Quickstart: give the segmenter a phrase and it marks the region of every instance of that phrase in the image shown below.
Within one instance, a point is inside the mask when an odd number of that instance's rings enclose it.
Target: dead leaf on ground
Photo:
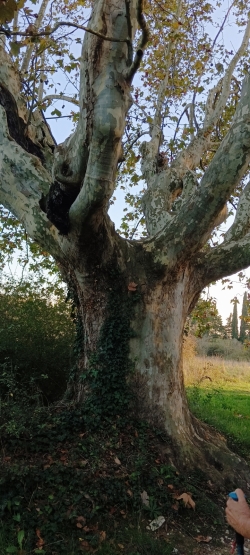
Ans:
[[[106,540],[106,531],[100,531],[100,542],[102,542]]]
[[[194,511],[195,507],[195,503],[192,498],[190,494],[188,493],[184,493],[178,497],[177,496],[177,500],[183,500],[184,506],[187,508],[192,508]]]
[[[131,497],[133,497],[133,493],[129,488],[127,491],[127,494]]]
[[[84,551],[92,552],[93,553],[95,552],[91,545],[90,546],[89,542],[82,539],[81,539],[80,543],[80,547],[84,549]]]
[[[36,545],[38,548],[42,548],[44,546],[45,542],[41,536],[41,533],[39,529],[36,529],[36,534],[38,538],[38,542],[37,540]]]
[[[114,461],[117,465],[121,465],[121,462],[118,457],[115,457]]]
[[[200,543],[201,542],[209,543],[212,539],[212,537],[208,536],[207,537],[199,535],[199,536],[196,537],[195,540]]]
[[[78,516],[77,518],[77,522],[85,523],[86,522],[86,518],[82,516]]]
[[[136,291],[137,285],[136,283],[132,282],[131,281],[128,285],[128,290],[131,291]]]
[[[168,484],[167,487],[171,490],[175,489],[173,488],[175,487],[171,484]]]
[[[144,490],[141,494],[142,503],[147,506],[149,506],[149,497],[146,491]]]

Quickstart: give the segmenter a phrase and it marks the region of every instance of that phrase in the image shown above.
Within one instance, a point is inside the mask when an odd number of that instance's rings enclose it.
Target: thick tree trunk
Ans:
[[[229,451],[223,438],[213,430],[197,421],[191,414],[188,407],[183,380],[182,356],[183,331],[186,318],[190,310],[195,286],[191,283],[195,272],[190,272],[188,266],[173,274],[157,275],[149,262],[147,273],[131,254],[129,260],[133,262],[133,273],[129,264],[124,263],[127,253],[118,253],[117,244],[112,258],[101,261],[95,251],[91,262],[88,258],[88,267],[81,273],[71,268],[78,312],[78,364],[70,385],[70,391],[76,401],[84,404],[91,422],[98,426],[104,418],[127,418],[132,416],[142,418],[162,429],[167,433],[172,460],[184,468],[198,467],[208,474],[216,482],[221,482],[223,476],[231,482],[232,487],[240,481],[243,486],[248,476],[247,464]]]

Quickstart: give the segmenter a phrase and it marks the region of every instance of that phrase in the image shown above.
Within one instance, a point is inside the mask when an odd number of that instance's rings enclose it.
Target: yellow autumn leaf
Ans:
[[[194,68],[198,71],[202,69],[203,67],[203,63],[199,60],[197,60],[194,65]]]

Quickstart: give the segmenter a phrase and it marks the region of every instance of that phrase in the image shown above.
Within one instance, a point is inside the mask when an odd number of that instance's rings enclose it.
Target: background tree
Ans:
[[[197,303],[188,320],[189,326],[189,331],[197,337],[202,337],[206,335],[212,338],[223,338],[226,334],[222,321],[222,319],[218,311],[216,303],[216,299],[211,298],[203,299],[205,298],[200,298]]]
[[[225,331],[225,337],[228,339],[232,337],[232,319],[233,315],[231,312],[228,318],[227,317],[226,323],[224,327]]]
[[[65,304],[65,296],[64,291],[50,298],[47,291],[39,288],[35,282],[17,282],[12,280],[2,282],[0,290],[0,381],[6,372],[6,364],[13,379],[24,388],[36,390],[40,396],[40,400],[46,404],[59,399],[65,392],[70,371],[74,364],[73,346],[75,334],[74,326],[70,316],[70,306]],[[6,394],[2,380],[1,397]]]
[[[236,299],[234,299],[233,303],[233,307],[232,324],[231,335],[233,339],[237,339],[238,341],[238,316],[237,305],[239,301]]]
[[[247,336],[247,332],[249,328],[249,325],[247,320],[249,316],[249,304],[248,295],[245,291],[243,299],[241,316],[240,327],[240,332],[239,339],[243,344]]]
[[[184,325],[201,292],[209,283],[248,266],[250,262],[249,210],[250,184],[246,182],[250,158],[250,80],[248,75],[250,22],[246,5],[239,1],[230,6],[214,39],[208,36],[203,22],[212,23],[215,6],[208,2],[184,2],[145,3],[144,12],[141,0],[98,0],[93,4],[43,1],[36,15],[21,3],[11,26],[4,19],[0,30],[7,39],[0,52],[1,202],[22,222],[28,234],[54,257],[71,289],[78,312],[79,362],[72,380],[72,394],[78,402],[85,401],[86,415],[100,423],[104,417],[125,416],[131,402],[129,376],[136,376],[140,394],[139,411],[165,428],[175,445],[179,463],[200,465],[204,471],[213,465],[214,479],[221,480],[221,468],[239,476],[239,464],[243,473],[244,465],[228,451],[219,438],[193,418],[189,411],[183,384],[182,349]],[[79,106],[75,129],[65,142],[57,146],[44,117],[44,109],[59,95],[52,82],[57,67],[81,77],[77,98],[60,90],[59,99]],[[130,192],[125,196],[133,209],[127,213],[134,229],[123,229],[125,237],[115,232],[108,211],[117,182],[123,187],[143,180],[143,194],[132,201]],[[245,29],[237,52],[228,51],[219,39],[231,10],[237,24]],[[227,202],[239,199],[234,221],[221,243],[207,242],[213,231],[227,217]],[[89,20],[79,61],[65,47],[72,29],[85,30],[84,17]],[[144,92],[131,83],[139,69]],[[144,239],[134,240],[140,222],[145,224]],[[173,123],[176,129],[169,138],[167,130]],[[72,88],[77,83],[69,77]],[[141,136],[147,134],[146,141],[140,141]],[[141,160],[141,175],[137,170]]]

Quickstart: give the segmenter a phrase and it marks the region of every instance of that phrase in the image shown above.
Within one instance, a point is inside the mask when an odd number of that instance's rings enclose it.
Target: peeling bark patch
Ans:
[[[19,117],[15,100],[13,96],[3,84],[0,84],[0,103],[6,111],[7,120],[9,131],[10,136],[26,151],[36,156],[40,159],[43,164],[45,163],[45,159],[42,151],[38,145],[34,144],[30,138],[25,135],[27,127],[23,119]]]

